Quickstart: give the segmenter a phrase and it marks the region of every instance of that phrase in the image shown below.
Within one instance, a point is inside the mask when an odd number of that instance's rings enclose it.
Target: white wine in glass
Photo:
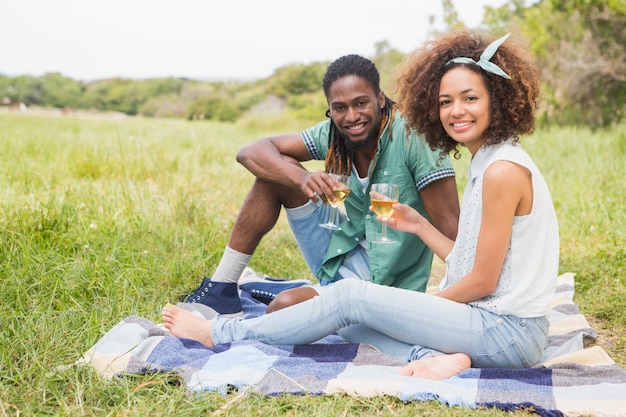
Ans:
[[[349,180],[349,176],[345,175],[331,174],[327,174],[332,177],[336,183],[333,189],[333,193],[336,199],[334,202],[328,199],[331,209],[328,221],[324,223],[319,224],[319,226],[330,229],[335,230],[341,230],[341,228],[335,224],[335,220],[338,208],[338,205],[342,203],[346,199],[350,192],[349,186],[347,185]]]
[[[374,211],[377,215],[382,217],[382,232],[380,238],[371,242],[376,243],[396,243],[396,241],[392,240],[387,237],[387,219],[392,215],[394,210],[392,205],[398,203],[399,195],[399,189],[397,184],[387,183],[377,183],[371,185],[371,204]]]

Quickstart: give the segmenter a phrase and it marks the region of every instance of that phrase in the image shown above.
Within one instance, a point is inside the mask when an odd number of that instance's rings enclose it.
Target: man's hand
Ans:
[[[324,203],[328,203],[329,199],[330,198],[334,199],[333,191],[336,185],[335,180],[323,171],[309,172],[304,178],[301,188],[302,192],[306,194],[310,199],[317,202],[321,198]]]

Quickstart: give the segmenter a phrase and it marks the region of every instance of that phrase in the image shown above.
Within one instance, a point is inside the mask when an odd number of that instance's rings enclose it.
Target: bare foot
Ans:
[[[162,309],[162,318],[165,327],[169,330],[171,334],[177,337],[195,340],[200,342],[205,346],[210,347],[214,346],[211,334],[212,332],[212,322],[173,305],[169,304]]]
[[[418,377],[428,379],[438,380],[450,378],[471,367],[471,361],[468,355],[461,353],[455,353],[453,354],[444,354],[433,356],[418,360],[413,361],[401,369],[401,375]]]

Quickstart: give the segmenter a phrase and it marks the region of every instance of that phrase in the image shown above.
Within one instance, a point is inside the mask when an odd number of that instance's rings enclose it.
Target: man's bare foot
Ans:
[[[453,354],[444,354],[433,356],[418,360],[413,361],[401,369],[401,375],[437,380],[446,379],[458,374],[463,371],[471,367],[471,361],[468,355],[461,353],[455,353]]]
[[[210,347],[214,346],[212,338],[212,322],[173,305],[169,304],[162,309],[162,318],[165,327],[169,330],[171,334],[177,337],[195,340],[200,342],[205,346]]]

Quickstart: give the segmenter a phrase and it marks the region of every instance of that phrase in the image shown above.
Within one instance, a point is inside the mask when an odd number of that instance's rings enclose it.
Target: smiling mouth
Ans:
[[[474,122],[465,122],[461,123],[453,123],[452,126],[454,128],[461,128],[466,127],[472,124]]]
[[[349,131],[354,130],[358,130],[362,129],[365,125],[365,123],[359,123],[359,124],[351,126],[346,129]]]

